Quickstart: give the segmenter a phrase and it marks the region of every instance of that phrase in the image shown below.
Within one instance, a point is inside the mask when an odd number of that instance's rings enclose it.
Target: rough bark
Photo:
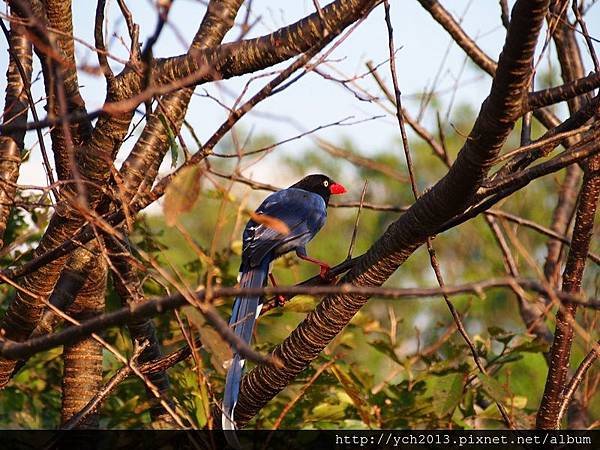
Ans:
[[[594,221],[600,190],[600,157],[596,156],[589,163],[586,168],[578,200],[578,204],[572,240],[563,276],[563,291],[569,293],[579,293],[593,229]],[[556,326],[554,339],[550,354],[550,364],[543,397],[537,416],[536,427],[542,429],[559,429],[558,416],[561,397],[566,384],[574,332],[571,322],[575,319],[577,305],[566,305],[559,310],[556,316]]]
[[[58,204],[55,212],[34,255],[41,254],[71,238],[84,221],[79,212],[80,208],[88,207],[92,209],[98,204],[102,191],[110,173],[110,166],[118,146],[113,144],[122,140],[124,135],[116,135],[100,136],[95,132],[88,145],[76,147],[78,171],[82,181],[86,183],[88,197],[82,204],[76,185],[68,185],[63,189],[64,199]],[[5,336],[18,340],[26,339],[37,325],[44,308],[42,299],[48,299],[61,273],[66,257],[61,257],[23,278],[21,285],[24,289],[18,291],[1,323]],[[29,30],[37,39],[36,51],[42,62],[46,84],[49,110],[57,111],[58,103],[52,100],[57,93],[53,86],[64,90],[67,99],[75,99],[79,96],[76,78],[70,77],[70,85],[56,82],[56,77],[61,78],[63,72],[51,67],[54,62],[44,52],[57,48],[47,31],[47,20],[45,16],[45,8],[37,1],[31,2],[31,9],[21,1],[13,0],[11,4],[21,17],[29,18]],[[4,387],[13,370],[15,361],[1,359],[0,364],[0,387]],[[79,142],[73,133],[73,143],[66,136],[60,145],[62,151]],[[64,11],[66,21],[56,24],[60,27],[72,30],[71,14]],[[80,125],[86,128],[85,120],[71,126],[72,131]],[[69,58],[69,45],[64,44],[66,58]],[[82,133],[79,138],[84,139],[88,137],[86,133]],[[53,5],[59,9],[65,6]],[[68,61],[63,62],[68,65]]]
[[[559,22],[553,35],[553,39],[555,43],[563,81],[567,83],[582,77],[585,72],[580,51],[575,34],[567,20]],[[575,190],[579,180],[580,172],[576,166],[572,166],[567,172],[559,193],[557,205],[553,213],[551,229],[564,235],[571,220],[576,195]],[[562,246],[560,242],[551,239],[548,243],[548,252],[544,268],[545,275],[554,286],[558,286],[560,267],[559,262]],[[567,103],[571,114],[580,109],[589,98],[584,96],[571,98]],[[555,15],[560,14],[560,2],[553,1],[550,6],[550,11]]]
[[[67,345],[63,349],[64,369],[62,393],[61,423],[65,422],[84,407],[96,394],[102,386],[102,345],[90,336],[75,343]],[[104,299],[107,275],[107,266],[103,257],[94,257],[91,268],[87,273],[87,278],[73,303],[67,311],[70,316],[79,321],[85,320],[101,314],[104,308]],[[90,414],[77,427],[82,428],[98,428],[98,414]],[[80,261],[73,261],[77,265],[88,258],[76,258]],[[70,269],[79,270],[78,265]]]
[[[554,87],[531,93],[528,97],[527,103],[524,108],[527,110],[533,110],[544,106],[553,105],[566,99],[568,100],[589,94],[591,91],[600,87],[600,73],[594,72],[589,75],[575,79],[569,78],[570,81],[566,81],[563,85]],[[578,50],[577,40],[572,48]],[[580,67],[579,65],[572,65],[573,69]],[[563,80],[565,80],[565,74],[563,70]],[[568,64],[568,59],[564,61]]]
[[[72,14],[72,0],[43,0],[49,27],[56,29],[59,33],[49,33],[52,41],[63,57],[63,63],[56,67],[51,67],[47,59],[42,57],[44,76],[44,80],[51,80],[50,71],[57,70],[60,83],[53,86],[46,84],[47,94],[52,95],[64,95],[66,112],[70,114],[75,114],[83,118],[88,114],[83,100],[80,94],[74,50]],[[92,130],[90,121],[85,119],[69,122],[69,131],[67,136],[62,126],[56,126],[51,129],[52,146],[58,178],[62,180],[67,180],[73,177],[71,168],[69,152],[89,138]],[[55,116],[61,116],[61,109],[60,100],[57,98],[48,103],[53,107],[47,112]],[[58,93],[56,89],[63,89],[63,93]],[[67,142],[68,138],[72,142]]]
[[[513,127],[522,107],[522,101],[528,90],[534,51],[539,32],[548,8],[548,1],[526,1],[520,0],[514,7],[511,21],[490,94],[484,103],[472,130],[456,161],[448,172],[432,189],[422,195],[408,211],[389,227],[343,280],[359,286],[377,286],[382,284],[441,224],[465,208],[486,175],[492,163]],[[272,354],[284,362],[282,368],[260,365],[244,378],[236,411],[236,418],[241,424],[250,419],[256,412],[300,373],[346,325],[354,315],[368,300],[367,296],[336,295],[326,297]]]
[[[77,295],[86,281],[88,273],[93,262],[92,253],[87,248],[83,247],[74,251],[69,261],[62,273],[49,299],[49,303],[62,311],[66,311],[74,301]],[[38,324],[31,334],[30,338],[39,337],[43,335],[51,333],[59,323],[63,320],[61,316],[57,314],[52,310],[48,309],[44,313]],[[14,376],[26,363],[28,358],[20,360],[17,364],[11,376]]]
[[[7,82],[3,118],[3,124],[18,124],[23,125],[27,123],[28,97],[26,90],[30,84],[32,72],[32,53],[31,44],[26,37],[23,28],[18,26],[11,26],[9,44],[12,51],[9,57],[9,62],[6,74]],[[16,182],[18,177],[24,145],[25,129],[21,130],[9,131],[0,135],[0,248],[4,244],[3,239],[8,219],[10,215],[16,191]],[[18,66],[19,62],[26,78],[24,80]]]
[[[67,123],[66,127],[56,126],[51,129],[51,137],[57,172],[60,179],[71,179],[69,152],[89,138],[91,131],[91,123],[88,118],[84,103],[79,91],[74,52],[71,0],[33,0],[26,2],[19,0],[10,0],[9,4],[15,13],[29,21],[28,31],[35,36],[34,48],[41,63],[47,99],[47,109],[49,117],[65,116],[65,114],[76,115],[78,119]],[[60,33],[49,33],[48,26],[57,29]]]

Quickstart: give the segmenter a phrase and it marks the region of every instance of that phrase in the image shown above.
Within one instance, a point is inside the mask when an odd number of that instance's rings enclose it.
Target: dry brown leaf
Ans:
[[[186,316],[195,327],[199,334],[204,348],[210,355],[213,366],[219,373],[224,374],[225,372],[224,364],[233,357],[231,349],[229,345],[211,325],[209,325],[204,317],[196,308],[189,306],[182,309]]]
[[[190,211],[195,203],[200,193],[201,179],[200,167],[196,166],[184,167],[180,172],[166,188],[165,197],[163,208],[165,219],[167,226],[174,226],[180,214]]]
[[[288,235],[290,232],[290,230],[286,223],[279,219],[274,217],[262,214],[258,214],[254,212],[250,212],[251,219],[258,223],[266,226],[274,230],[283,235]]]

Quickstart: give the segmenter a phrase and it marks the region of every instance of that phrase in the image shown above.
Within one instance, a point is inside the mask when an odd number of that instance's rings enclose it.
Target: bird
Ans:
[[[346,188],[324,174],[311,174],[289,187],[271,194],[263,201],[245,227],[242,238],[242,254],[239,278],[240,288],[253,288],[266,286],[268,276],[274,284],[270,269],[271,264],[276,258],[294,250],[298,258],[320,266],[320,276],[327,280],[330,267],[327,263],[308,256],[305,246],[318,233],[325,223],[330,196],[346,193]],[[255,322],[262,307],[262,296],[239,296],[235,298],[229,325],[236,335],[246,343],[250,343]],[[222,407],[222,430],[236,430],[234,411],[237,401],[245,360],[234,350],[234,355],[227,372]],[[256,220],[258,215],[280,220],[289,229],[288,233],[282,234],[279,227],[269,226],[269,221]]]

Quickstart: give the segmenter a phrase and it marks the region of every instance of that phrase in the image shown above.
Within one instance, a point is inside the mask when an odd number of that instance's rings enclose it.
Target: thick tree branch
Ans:
[[[137,364],[138,358],[148,345],[146,340],[140,345],[136,342],[134,346],[134,351],[126,366],[119,370],[109,381],[106,385],[96,391],[96,394],[88,402],[88,403],[75,414],[72,414],[68,420],[62,422],[61,430],[69,430],[79,426],[84,421],[92,420],[100,405],[115,388],[124,380],[133,373],[133,366]]]
[[[28,19],[28,29],[36,38],[34,47],[42,66],[46,91],[48,117],[57,117],[71,115],[76,116],[78,120],[68,121],[62,126],[58,126],[51,129],[52,146],[59,180],[71,179],[70,162],[72,158],[73,148],[83,143],[90,135],[92,130],[83,99],[80,95],[74,51],[71,0],[64,1],[60,0],[35,0],[27,3],[22,0],[9,0],[10,6],[19,16]],[[48,30],[49,26],[59,31],[56,35]]]
[[[585,73],[581,55],[574,32],[567,22],[559,22],[553,37],[555,43],[562,74],[563,81],[567,84],[575,82]],[[564,181],[558,194],[557,205],[553,213],[551,227],[555,231],[562,234],[566,233],[572,218],[576,199],[576,187],[580,178],[580,169],[574,164],[567,171]],[[545,276],[553,286],[558,286],[560,279],[560,267],[559,263],[563,248],[561,243],[555,240],[549,240],[547,245],[548,251],[544,267]],[[586,101],[585,97],[580,98],[574,97],[567,103],[572,117]],[[554,15],[559,13],[559,5],[554,1],[550,7]],[[592,114],[598,112],[598,107],[589,110]],[[598,103],[599,97],[594,100]],[[547,97],[552,97],[551,92]]]
[[[527,100],[524,106],[524,110],[528,111],[556,104],[562,101],[567,101],[588,93],[600,87],[600,73],[593,72],[587,76],[574,79],[570,77],[566,79],[563,85],[558,86],[539,91],[534,92],[528,95]],[[571,69],[578,67],[572,64]],[[566,74],[563,69],[563,78]]]
[[[325,45],[329,40],[323,38],[341,31],[365,15],[380,0],[337,0],[322,8],[320,12],[316,12],[295,23],[262,37],[222,45],[215,48],[195,50],[181,56],[158,60],[153,75],[154,85],[163,85],[180,80],[187,84],[196,84],[200,82],[232,77],[256,71],[279,63],[306,51],[321,41]],[[189,81],[184,80],[191,77]]]
[[[64,365],[64,371],[62,387],[62,395],[61,422],[65,423],[75,414],[81,410],[101,387],[102,383],[102,345],[95,339],[89,336],[81,340],[66,345],[63,351]],[[67,311],[70,316],[79,321],[85,320],[100,315],[104,308],[104,301],[106,286],[107,269],[106,262],[102,257],[98,256],[91,262],[91,269],[86,273],[87,278],[74,301]],[[99,419],[98,415],[90,415],[79,424],[78,428],[97,428]]]
[[[575,30],[569,25],[565,12],[565,20],[560,21],[553,36],[561,69],[563,81],[567,83],[581,79],[585,71],[581,53],[577,41]],[[564,185],[559,193],[558,203],[553,215],[553,220],[551,227],[565,234],[573,216],[575,190],[579,177],[580,172],[575,165],[566,174]],[[549,368],[545,390],[548,395],[543,398],[542,403],[547,408],[552,401],[552,391],[556,389],[552,384],[554,379],[564,376],[565,383],[569,367],[567,356],[566,367],[558,368],[554,366],[557,360],[556,345],[560,346],[556,340],[561,338],[555,333],[555,342],[548,358]],[[559,285],[560,260],[562,253],[562,246],[555,241],[548,242],[548,252],[544,268],[545,275],[555,286]],[[575,428],[581,428],[586,426],[587,418],[587,412],[579,398],[575,398],[571,409],[577,413],[569,416],[576,419],[570,425]],[[573,97],[569,100],[568,105],[571,115],[583,105],[589,100],[589,95],[585,94],[580,97]],[[562,323],[562,313],[570,314],[568,307],[566,310],[557,312],[557,332],[566,331]],[[550,9],[553,14],[559,16],[562,6],[559,2],[555,1],[551,3]],[[560,410],[557,414],[556,423],[560,423]],[[600,106],[594,109],[595,114],[600,110]],[[564,345],[562,350],[570,354],[570,350],[565,350]],[[538,420],[543,412],[539,409]],[[598,103],[599,96],[594,99]],[[585,258],[581,263],[585,265]]]
[[[3,119],[3,124],[25,124],[27,120],[27,113],[29,105],[29,88],[32,72],[32,53],[31,44],[26,37],[24,28],[12,25],[9,33],[8,44],[11,50],[6,74],[7,80]],[[12,210],[12,206],[16,192],[16,183],[18,176],[24,144],[25,132],[17,130],[0,134],[0,247],[4,246],[3,238],[9,216]],[[4,23],[1,24],[4,30]]]
[[[85,104],[79,90],[79,84],[74,49],[72,14],[72,0],[43,0],[45,8],[49,26],[58,31],[54,37],[51,33],[49,39],[53,41],[63,58],[63,63],[55,69],[61,73],[58,81],[62,81],[62,85],[57,85],[56,89],[64,90],[66,114],[77,114],[83,117],[87,115]],[[63,180],[72,178],[71,167],[72,155],[67,154],[74,147],[81,146],[90,135],[92,131],[90,120],[83,120],[69,123],[69,130],[66,134],[63,127],[54,127],[51,131],[56,166],[59,179]],[[59,97],[53,104],[56,108],[48,113],[58,116],[62,115]],[[63,94],[59,92],[55,93],[59,96]],[[65,142],[70,138],[72,142]]]

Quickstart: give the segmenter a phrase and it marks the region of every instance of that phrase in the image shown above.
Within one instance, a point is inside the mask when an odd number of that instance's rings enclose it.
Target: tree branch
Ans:
[[[464,31],[460,25],[444,7],[436,0],[418,0],[421,4],[432,16],[450,35],[469,57],[474,62],[484,71],[493,77],[495,73],[497,66],[494,60],[487,55]],[[534,116],[548,129],[555,127],[560,121],[552,112],[545,109],[538,109],[534,111]]]
[[[22,27],[12,25],[7,40],[10,51],[9,62],[6,75],[7,79],[6,92],[3,117],[3,124],[25,124],[27,120],[27,113],[30,102],[30,93],[29,88],[32,72],[32,52],[31,45],[26,36]],[[24,144],[25,131],[15,131],[0,134],[0,248],[4,245],[3,239],[8,219],[10,215],[16,192],[16,187]],[[3,21],[2,24],[3,31],[6,31]]]
[[[157,111],[153,112],[148,118],[142,134],[124,163],[120,171],[124,181],[121,194],[125,205],[131,200],[144,181],[146,186],[151,186],[158,172],[159,167],[169,147],[169,134],[166,129],[166,125],[172,124],[171,134],[178,134],[184,119],[194,88],[183,88],[175,92],[163,96]],[[212,0],[208,5],[206,14],[192,42],[191,50],[195,51],[219,45],[225,35],[233,26],[235,18],[243,0]]]
[[[586,356],[577,369],[575,373],[565,388],[560,404],[558,413],[557,422],[560,423],[576,393],[579,386],[580,385],[589,369],[600,356],[596,346],[595,346]],[[600,345],[600,341],[596,344]]]
[[[578,200],[578,204],[572,242],[563,276],[563,292],[572,294],[580,291],[582,277],[585,267],[586,255],[589,250],[598,200],[600,193],[600,157],[595,156],[584,173],[584,177]],[[537,416],[536,427],[542,429],[556,429],[560,427],[559,416],[561,397],[565,388],[574,331],[571,322],[574,318],[577,307],[573,305],[568,305],[558,311],[556,317],[556,328],[553,343],[550,354],[550,364],[543,397]]]
[[[100,388],[102,381],[102,345],[93,338],[89,336],[83,339],[65,345],[63,352],[64,366],[62,393],[61,423],[65,423],[85,406]],[[106,261],[100,256],[96,256],[87,274],[87,278],[74,301],[67,311],[70,316],[79,321],[85,320],[100,315],[104,308],[104,294],[106,289],[107,273]],[[90,415],[77,426],[81,428],[97,428],[99,419],[98,415]]]
[[[451,296],[468,293],[472,293],[483,297],[486,290],[504,287],[513,288],[517,285],[543,295],[553,295],[565,303],[574,303],[590,309],[600,310],[600,298],[586,298],[580,295],[566,293],[561,291],[548,291],[544,285],[534,280],[527,279],[499,278],[468,284],[430,288],[411,288],[407,289],[372,286],[358,286],[347,283],[333,285],[303,286],[305,285],[255,288],[228,287],[210,289],[210,298],[234,297],[238,295],[263,295],[267,296],[286,295],[291,297],[298,295],[332,295],[340,293],[391,299],[404,299],[434,297],[444,294]],[[6,358],[21,359],[58,346],[71,343],[90,335],[114,326],[121,326],[133,320],[145,319],[190,304],[183,294],[176,294],[171,296],[147,301],[138,305],[125,307],[82,322],[77,326],[72,326],[55,333],[34,338],[21,342],[6,340],[0,341],[0,355]],[[200,302],[206,300],[206,290],[199,290],[192,295]],[[150,373],[164,369],[164,364],[152,364],[152,369],[148,368]]]

